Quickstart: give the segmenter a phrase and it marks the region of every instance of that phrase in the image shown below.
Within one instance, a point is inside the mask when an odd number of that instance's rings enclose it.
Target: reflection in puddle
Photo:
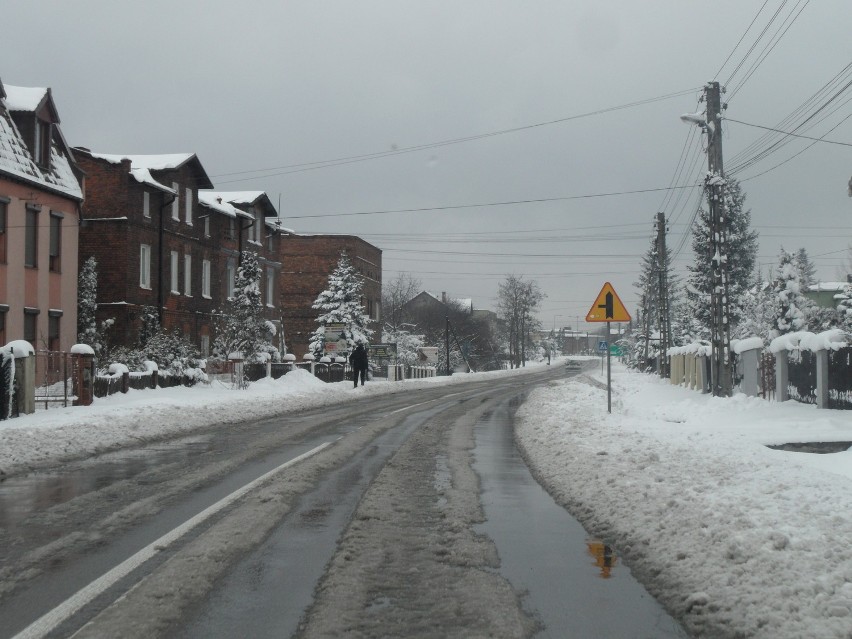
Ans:
[[[607,579],[611,576],[612,568],[617,564],[617,557],[613,548],[609,545],[597,540],[591,539],[586,541],[587,551],[594,559],[594,564],[600,569],[600,577]]]
[[[642,637],[661,639],[683,638],[689,636],[649,593],[639,584],[609,545],[600,540],[591,538],[579,522],[557,503],[535,480],[515,447],[511,416],[519,402],[513,401],[482,417],[475,430],[474,468],[481,480],[481,497],[487,521],[474,528],[492,539],[500,557],[500,574],[507,578],[517,592],[523,592],[525,608],[538,619],[542,626],[536,635],[537,639],[573,637],[605,637],[609,639],[631,639]]]

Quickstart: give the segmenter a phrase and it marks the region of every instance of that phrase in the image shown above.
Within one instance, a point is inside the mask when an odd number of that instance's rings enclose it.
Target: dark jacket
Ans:
[[[368,355],[364,346],[359,344],[349,357],[349,362],[353,369],[357,370],[368,369]]]

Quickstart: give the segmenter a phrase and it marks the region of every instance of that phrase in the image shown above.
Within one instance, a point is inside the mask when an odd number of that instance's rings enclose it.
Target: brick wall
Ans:
[[[280,251],[282,264],[281,287],[281,301],[283,327],[288,351],[300,358],[307,352],[310,334],[316,330],[319,312],[311,308],[318,295],[328,287],[328,277],[337,266],[341,253],[345,250],[355,268],[364,278],[364,311],[372,307],[374,320],[372,327],[376,331],[372,341],[379,342],[381,286],[382,276],[382,254],[380,249],[355,236],[314,235],[310,236],[287,236],[282,238]]]

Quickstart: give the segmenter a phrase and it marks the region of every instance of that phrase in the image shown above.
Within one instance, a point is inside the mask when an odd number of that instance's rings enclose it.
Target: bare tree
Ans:
[[[382,293],[382,315],[387,328],[395,332],[407,321],[403,316],[403,306],[421,291],[421,281],[407,272],[400,272],[395,279],[383,282]]]
[[[510,361],[513,367],[519,367],[526,363],[526,348],[531,342],[531,334],[536,328],[537,324],[534,315],[545,296],[535,281],[524,280],[522,276],[508,275],[506,281],[498,284],[498,314],[503,322],[507,335],[508,348]]]

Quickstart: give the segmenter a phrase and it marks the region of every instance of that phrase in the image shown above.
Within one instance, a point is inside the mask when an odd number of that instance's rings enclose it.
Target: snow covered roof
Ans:
[[[232,191],[228,192],[218,191],[214,193],[225,201],[237,205],[253,205],[257,200],[266,195],[265,191]]]
[[[138,182],[150,185],[171,194],[175,193],[173,189],[159,181],[152,175],[151,171],[177,170],[189,163],[194,163],[199,174],[198,179],[198,188],[210,188],[212,184],[196,154],[192,153],[162,154],[110,154],[93,152],[87,149],[79,148],[79,150],[86,152],[93,158],[102,160],[115,164],[121,164],[124,160],[129,161],[131,166],[130,173]]]
[[[170,154],[140,155],[135,154],[131,155],[110,154],[96,153],[92,152],[91,156],[98,159],[102,159],[114,164],[119,164],[124,160],[130,160],[132,169],[163,170],[176,169],[181,167],[196,156],[190,153]]]
[[[828,291],[829,292],[842,292],[849,283],[842,281],[836,282],[819,282],[816,284],[810,286],[806,289],[810,292]]]
[[[11,111],[35,111],[43,102],[48,95],[49,91],[47,88],[35,87],[21,87],[5,85],[6,95],[5,100],[7,108]]]
[[[240,216],[253,219],[253,216],[244,210],[239,210],[243,207],[253,207],[262,212],[266,226],[270,228],[289,232],[281,226],[281,221],[278,212],[265,191],[199,191],[199,199],[203,193],[213,196],[216,200],[234,205],[240,212]]]
[[[3,85],[0,100],[0,173],[38,186],[80,201],[83,199],[81,186],[72,168],[73,157],[65,144],[58,127],[55,129],[56,135],[51,142],[49,167],[43,167],[36,163],[31,151],[17,127],[11,113],[23,111],[34,111],[40,107],[46,99],[51,102],[49,89],[34,89]],[[51,106],[52,116],[56,110]],[[57,116],[54,121],[54,127],[58,121]]]
[[[215,192],[203,190],[198,190],[198,198],[200,205],[204,206],[224,215],[231,218],[236,218],[240,217],[250,219],[254,219],[252,215],[238,208],[222,198]]]

